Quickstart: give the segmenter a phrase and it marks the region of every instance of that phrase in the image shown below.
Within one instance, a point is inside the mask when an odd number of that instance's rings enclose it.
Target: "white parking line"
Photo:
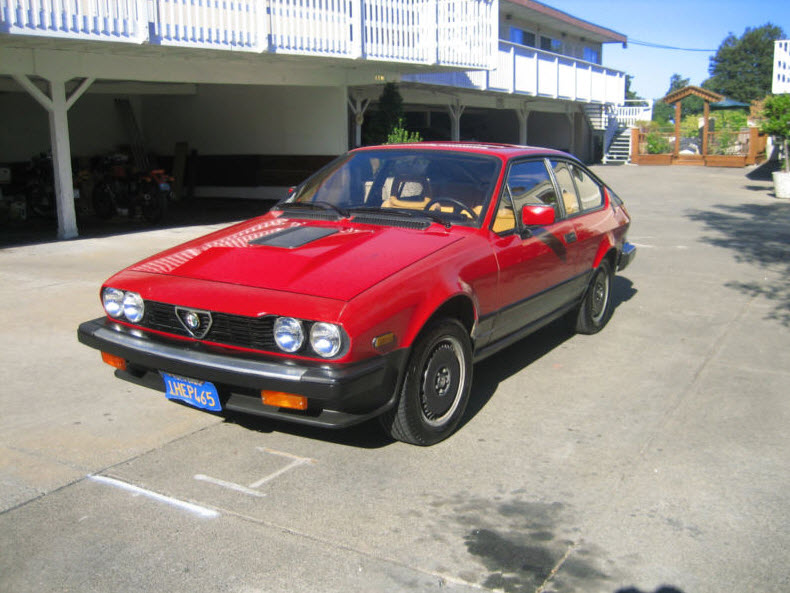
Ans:
[[[206,482],[244,494],[255,497],[265,497],[266,494],[256,489],[265,484],[291,470],[299,466],[310,463],[315,463],[314,459],[303,457],[289,453],[261,447],[256,447],[256,450],[264,453],[289,458],[293,460],[284,467],[258,480],[247,486],[201,474],[197,474],[192,477],[196,480]]]
[[[257,450],[266,453],[286,457],[293,459],[291,463],[277,471],[249,485],[250,488],[257,488],[266,483],[298,466],[308,463],[315,463],[313,459],[301,457],[296,455],[261,447],[256,447]]]
[[[194,480],[202,481],[210,483],[233,490],[256,497],[265,497],[266,494],[235,483],[222,480],[201,474],[194,475]]]
[[[211,509],[160,494],[116,479],[98,475],[91,475],[87,477],[93,481],[105,484],[156,500],[181,509],[204,518],[215,518],[221,516],[218,512]]]

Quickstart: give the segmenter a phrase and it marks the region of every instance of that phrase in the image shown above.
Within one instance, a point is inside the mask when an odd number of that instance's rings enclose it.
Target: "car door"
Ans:
[[[568,302],[569,285],[575,275],[574,265],[567,246],[576,239],[573,222],[563,218],[564,211],[557,198],[557,190],[544,159],[533,159],[514,163],[510,166],[491,228],[492,242],[499,268],[498,286],[499,308],[492,332],[493,339],[505,336],[545,317]],[[555,209],[556,222],[548,226],[529,229],[522,228],[520,217],[521,208],[526,204],[547,205]]]
[[[604,207],[604,194],[598,182],[580,164],[569,161],[551,159],[550,164],[561,195],[566,206],[566,214],[573,225],[575,240],[570,246],[570,255],[577,274],[587,276],[593,267],[602,235],[605,231],[607,214]]]

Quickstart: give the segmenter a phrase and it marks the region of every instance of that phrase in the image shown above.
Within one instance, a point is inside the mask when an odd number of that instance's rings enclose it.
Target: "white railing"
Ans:
[[[625,87],[625,74],[599,65],[544,51],[499,40],[499,49],[495,57],[495,69],[488,71],[439,73],[404,75],[404,80],[432,84],[525,95],[594,103],[619,104],[623,102]]]
[[[775,40],[772,91],[773,94],[790,93],[790,40]]]
[[[0,0],[0,32],[39,36],[88,39],[102,39],[112,41],[122,41],[140,43],[148,38],[148,26],[147,3],[139,0]]]
[[[634,127],[637,121],[652,121],[653,100],[627,100],[621,105],[617,105],[614,109],[613,116],[621,128],[630,127]]]
[[[326,56],[441,65],[465,68],[489,68],[496,52],[498,0],[0,0],[0,33],[57,37],[87,40],[110,40],[158,45]]]

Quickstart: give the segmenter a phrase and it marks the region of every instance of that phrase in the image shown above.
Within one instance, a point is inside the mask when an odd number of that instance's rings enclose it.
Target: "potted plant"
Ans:
[[[761,128],[764,133],[772,135],[776,141],[781,142],[783,146],[784,162],[783,170],[773,172],[775,194],[777,198],[790,198],[790,155],[788,148],[790,137],[790,94],[771,95],[765,100],[763,114],[765,120]]]

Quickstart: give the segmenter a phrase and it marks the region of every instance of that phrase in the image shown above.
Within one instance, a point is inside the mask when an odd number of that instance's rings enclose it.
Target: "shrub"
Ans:
[[[671,149],[669,141],[666,137],[654,132],[652,132],[646,135],[647,149],[647,154],[662,154],[669,153]]]

